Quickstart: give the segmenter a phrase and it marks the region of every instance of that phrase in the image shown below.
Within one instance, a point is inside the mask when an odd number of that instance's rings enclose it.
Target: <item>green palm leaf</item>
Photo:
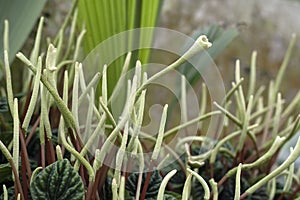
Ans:
[[[100,43],[114,35],[131,29],[146,27],[153,27],[155,26],[161,5],[162,0],[83,0],[79,0],[78,5],[78,22],[80,26],[84,26],[87,31],[84,43],[84,51],[86,55],[96,47]],[[151,44],[153,35],[153,32],[142,32],[138,36],[129,34],[127,39],[118,44],[114,44],[106,50],[106,55],[100,55],[105,57],[113,54],[114,49],[119,48],[126,49],[124,48],[130,49],[131,45],[137,40],[144,43]],[[108,92],[111,93],[121,73],[125,56],[123,55],[111,64],[108,69],[108,77],[111,77],[108,81]],[[135,62],[138,58],[143,63],[147,63],[151,49],[144,49],[133,52],[132,61]]]

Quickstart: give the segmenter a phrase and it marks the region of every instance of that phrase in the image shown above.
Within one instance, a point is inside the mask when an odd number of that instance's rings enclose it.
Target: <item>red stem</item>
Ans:
[[[46,157],[48,158],[47,160],[49,165],[50,164],[51,164],[55,162],[56,161],[55,157],[55,153],[52,141],[50,138],[47,138],[46,143],[47,155],[50,155]]]
[[[92,196],[95,197],[96,197],[98,187],[97,186],[99,185],[101,174],[99,170],[96,172],[96,175],[93,188],[92,191]]]
[[[88,189],[86,195],[86,200],[91,200],[96,199],[93,197],[96,197],[92,195],[94,184],[94,182],[89,182]]]
[[[35,122],[33,126],[32,127],[30,132],[26,138],[26,145],[27,147],[29,143],[35,133],[36,130],[39,124],[40,120],[40,116],[39,115]]]
[[[25,132],[20,129],[20,133],[19,136],[21,144],[21,151],[22,161],[23,161],[25,162],[21,164],[26,167],[27,173],[29,180],[30,180],[32,172],[31,171],[30,164],[27,151],[25,139]],[[26,172],[25,173],[26,175]]]
[[[245,198],[249,195],[247,193],[243,193],[240,197],[240,200],[246,199]]]
[[[13,160],[9,160],[10,166],[11,164],[12,171],[14,175],[15,179],[15,183],[16,187],[15,187],[18,192],[19,194],[20,192],[21,198],[21,199],[25,199],[23,191],[21,185],[19,177],[17,171],[13,162]]]
[[[143,187],[143,188],[140,199],[143,200],[145,199],[146,193],[148,188],[149,182],[152,174],[152,170],[154,165],[154,163],[152,159],[150,162],[149,170],[146,177]]]
[[[40,144],[41,158],[41,164],[42,168],[45,168],[45,144],[40,143],[42,144]]]

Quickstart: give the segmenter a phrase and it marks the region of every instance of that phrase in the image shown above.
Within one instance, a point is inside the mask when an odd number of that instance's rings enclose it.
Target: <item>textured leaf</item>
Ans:
[[[166,193],[165,195],[164,193],[163,199],[166,200],[180,200],[182,199],[181,195],[174,193]],[[157,200],[157,196],[153,196],[151,197],[146,197],[145,200]],[[127,197],[126,200],[134,200],[136,199],[135,196],[129,196],[131,197]]]
[[[14,187],[10,187],[7,189],[8,195],[8,200],[14,200],[15,198],[15,193],[14,195],[15,191],[14,193]],[[4,200],[4,194],[1,194],[0,196],[0,200]]]
[[[181,195],[174,192],[172,192],[166,191],[164,195],[164,199],[167,200],[181,200],[182,198],[182,196]]]
[[[111,186],[112,182],[112,178],[108,176],[107,175],[104,186],[102,192],[103,190],[103,195],[104,199],[112,199],[112,191],[111,187],[112,188]]]
[[[5,163],[7,164],[0,164],[0,174],[1,180],[0,178],[0,183],[3,183],[5,181],[12,180],[11,167],[9,163]]]
[[[171,178],[168,184],[170,184],[173,190],[173,191],[180,192],[182,191],[186,178],[186,176],[184,172],[182,170],[180,166],[177,161],[175,161],[166,166],[161,169],[161,172],[163,175],[164,176],[174,169],[178,170],[176,174]],[[180,158],[185,164],[185,154],[184,154],[180,156]]]
[[[8,110],[8,106],[7,99],[5,97],[1,97],[0,100],[0,113],[7,112]]]
[[[84,197],[84,186],[82,181],[80,177],[73,167],[70,164],[68,160],[64,159],[65,160],[58,161],[48,166],[41,172],[36,177],[31,184],[30,189],[33,200],[39,200],[46,199],[53,200],[57,199],[62,200],[82,200]]]
[[[146,199],[155,198],[155,200],[158,193],[158,192],[162,179],[158,171],[156,170],[152,172],[148,187],[146,195]],[[139,174],[137,173],[134,173],[130,174],[126,183],[126,188],[128,192],[129,192],[131,196],[135,197]],[[143,173],[142,180],[141,188],[143,188],[144,183],[147,175],[147,171],[146,173]]]

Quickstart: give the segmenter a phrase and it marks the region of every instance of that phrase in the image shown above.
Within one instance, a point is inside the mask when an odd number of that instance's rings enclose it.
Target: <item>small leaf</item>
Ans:
[[[80,177],[73,167],[70,164],[68,160],[64,159],[65,160],[58,161],[46,167],[43,171],[39,173],[33,181],[30,186],[31,195],[33,200],[49,199],[53,200],[57,199],[64,200],[80,200],[84,199],[84,186],[82,181]]]

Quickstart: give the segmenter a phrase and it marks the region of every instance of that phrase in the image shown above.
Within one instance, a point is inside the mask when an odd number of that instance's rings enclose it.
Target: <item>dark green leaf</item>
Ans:
[[[7,189],[8,195],[8,200],[15,200],[14,187],[10,187]],[[0,200],[4,200],[4,196],[2,193],[0,196]]]
[[[8,110],[8,105],[6,97],[1,97],[0,100],[0,113],[7,112]]]
[[[148,187],[146,195],[146,199],[151,198],[153,198],[157,196],[158,192],[162,179],[158,171],[156,170],[152,172]],[[126,183],[126,188],[128,192],[129,192],[131,196],[135,197],[139,174],[137,173],[134,173],[130,174]],[[147,172],[145,172],[144,174],[143,172],[141,188],[143,188],[144,183],[147,175]]]
[[[172,192],[166,191],[164,194],[164,199],[167,200],[181,200],[182,198],[182,196],[181,195],[174,192]]]
[[[46,199],[53,200],[57,199],[64,200],[82,200],[84,197],[84,186],[82,181],[79,175],[75,169],[71,166],[68,160],[64,159],[65,160],[58,161],[46,167],[43,171],[39,173],[30,186],[31,195],[33,200],[39,200]]]
[[[0,164],[0,174],[1,180],[0,178],[0,183],[2,183],[6,181],[12,180],[12,174],[11,167],[9,163],[4,163],[6,164]]]

